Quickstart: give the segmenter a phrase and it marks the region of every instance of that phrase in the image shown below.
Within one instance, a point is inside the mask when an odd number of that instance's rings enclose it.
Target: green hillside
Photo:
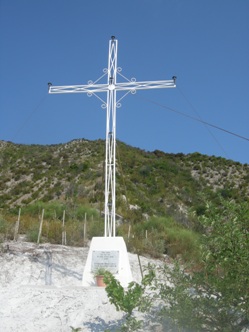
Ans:
[[[249,166],[221,158],[203,155],[196,153],[186,155],[182,154],[168,154],[161,151],[147,152],[127,145],[121,142],[117,142],[117,212],[128,221],[138,221],[149,216],[161,216],[170,215],[177,221],[186,225],[190,223],[189,210],[196,211],[198,216],[204,212],[206,202],[210,200],[214,202],[221,196],[226,199],[233,199],[237,201],[249,201]],[[21,145],[2,141],[0,147],[0,208],[6,209],[24,206],[40,201],[47,202],[56,200],[63,202],[74,199],[79,202],[88,203],[99,210],[103,209],[105,143],[101,140],[91,141],[80,139],[65,144],[51,145]]]

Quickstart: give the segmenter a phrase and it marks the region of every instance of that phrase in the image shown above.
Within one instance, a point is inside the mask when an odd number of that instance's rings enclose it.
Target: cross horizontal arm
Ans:
[[[106,84],[95,84],[93,85],[77,85],[59,86],[55,86],[49,85],[49,91],[48,89],[49,94],[53,94],[74,93],[84,93],[91,94],[99,92],[106,92],[108,89],[108,85]]]
[[[167,88],[172,88],[176,87],[175,81],[173,78],[172,80],[152,81],[143,81],[139,82],[133,81],[126,82],[113,84],[99,84],[79,85],[57,86],[49,85],[49,93],[52,94],[75,93],[85,93],[90,94],[102,92],[107,92],[108,90],[125,91],[130,91],[150,89]]]
[[[143,81],[139,82],[133,81],[121,83],[117,83],[114,88],[118,91],[133,90],[144,90],[149,89],[168,88],[172,88],[176,87],[175,80],[171,79],[173,80],[154,81]]]

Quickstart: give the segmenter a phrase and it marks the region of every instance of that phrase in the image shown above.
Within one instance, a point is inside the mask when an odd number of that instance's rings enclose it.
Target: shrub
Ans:
[[[154,279],[152,290],[156,289],[154,301],[160,299],[162,311],[161,312],[162,317],[170,323],[166,330],[176,329],[180,331],[217,331],[238,332],[245,331],[249,323],[249,294],[248,290],[249,280],[249,268],[248,264],[249,256],[248,220],[249,214],[248,204],[236,204],[233,202],[227,202],[223,200],[221,206],[217,207],[213,205],[207,206],[207,213],[200,219],[207,231],[201,237],[201,264],[198,269],[185,270],[183,265],[176,262],[173,268],[166,265],[158,271],[163,278]]]
[[[27,241],[32,242],[37,242],[38,238],[39,230],[39,225],[37,224],[38,225],[33,224],[27,231],[26,233]]]
[[[156,258],[162,256],[162,254],[167,254],[174,258],[180,256],[183,261],[194,261],[197,263],[199,259],[199,236],[198,234],[175,223],[172,218],[158,217],[154,217],[146,221],[135,224],[131,228],[131,235],[128,240],[128,225],[123,225],[118,228],[118,234],[122,235],[126,240],[127,246],[129,250],[143,254],[149,255]]]
[[[9,221],[8,221],[1,216],[0,217],[0,234],[3,240],[13,240],[14,236],[14,223]]]
[[[133,314],[135,309],[139,310],[141,312],[147,312],[151,304],[151,300],[146,293],[147,288],[151,283],[154,277],[154,273],[151,269],[148,274],[144,277],[141,284],[134,282],[130,282],[127,288],[122,287],[120,283],[110,272],[106,272],[104,276],[104,282],[106,285],[105,289],[107,293],[110,303],[114,304],[117,311],[122,311],[126,313],[125,322],[122,326],[121,331],[135,331],[140,329],[143,325],[143,321],[136,318]]]

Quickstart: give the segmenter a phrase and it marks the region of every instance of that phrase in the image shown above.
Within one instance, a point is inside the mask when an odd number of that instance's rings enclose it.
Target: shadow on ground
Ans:
[[[121,327],[124,322],[124,319],[118,319],[120,320],[106,322],[102,319],[99,317],[97,317],[95,322],[87,322],[83,323],[83,326],[88,328],[93,332],[102,332],[106,331],[111,332],[118,331]]]

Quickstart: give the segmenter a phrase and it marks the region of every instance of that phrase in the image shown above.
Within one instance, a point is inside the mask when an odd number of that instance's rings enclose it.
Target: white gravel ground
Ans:
[[[106,331],[104,330],[116,331],[121,323],[124,315],[122,312],[117,312],[114,306],[110,304],[104,288],[96,287],[81,287],[83,270],[89,249],[47,244],[39,245],[18,241],[16,242],[7,242],[2,245],[4,249],[0,255],[0,332],[70,332],[72,327],[80,327],[82,331]],[[128,253],[134,281],[140,282],[141,276],[137,255]],[[161,331],[161,328],[148,322],[146,331]],[[146,266],[151,260],[141,257],[142,266]]]

